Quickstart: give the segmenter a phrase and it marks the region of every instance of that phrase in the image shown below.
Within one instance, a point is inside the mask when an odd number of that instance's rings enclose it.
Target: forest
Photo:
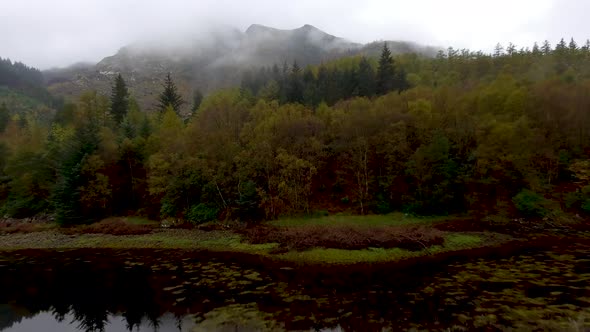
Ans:
[[[89,90],[77,99],[60,103],[31,87],[41,79],[33,69],[22,80],[12,79],[15,84],[53,102],[54,112],[43,108],[20,113],[6,105],[0,106],[0,215],[20,218],[50,213],[62,225],[84,224],[110,216],[145,216],[153,218],[181,220],[196,224],[216,220],[257,221],[275,219],[284,216],[321,215],[343,211],[356,214],[383,214],[398,210],[411,215],[465,214],[505,222],[517,217],[561,221],[590,214],[590,42],[580,47],[573,39],[568,43],[563,39],[554,47],[547,42],[528,48],[497,45],[492,54],[450,48],[433,58],[411,54],[392,55],[385,45],[380,58],[348,57],[301,69],[297,63],[274,65],[245,72],[241,86],[202,96],[197,90],[191,99],[179,95],[169,74],[154,109],[140,109],[121,74],[113,83],[110,97]],[[11,72],[24,66],[3,60],[0,69]],[[182,103],[192,103],[190,116],[178,111]]]

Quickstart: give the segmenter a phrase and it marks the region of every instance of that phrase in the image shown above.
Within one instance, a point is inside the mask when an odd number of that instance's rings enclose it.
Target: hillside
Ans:
[[[105,58],[95,65],[79,65],[69,68],[48,71],[44,73],[48,81],[50,91],[58,95],[70,98],[78,97],[83,90],[95,89],[104,94],[109,94],[111,81],[117,73],[121,73],[129,84],[131,92],[139,102],[142,108],[149,111],[153,106],[157,95],[161,89],[161,84],[167,72],[171,72],[180,92],[188,102],[191,98],[193,91],[197,89],[207,93],[222,88],[238,85],[244,71],[256,67],[287,63],[291,64],[295,61],[301,66],[320,63],[342,57],[363,54],[376,57],[384,42],[371,43],[366,45],[354,43],[327,33],[308,24],[294,30],[284,30],[253,24],[244,32],[233,29],[220,30],[215,32],[178,43],[173,41],[160,41],[157,46],[146,43],[138,43],[121,48],[117,54]],[[404,42],[386,42],[394,54],[415,52],[433,56],[437,49]],[[184,106],[189,108],[190,102]]]
[[[11,60],[0,58],[0,105],[5,105],[11,114],[19,114],[33,110],[41,110],[48,111],[49,109],[59,107],[61,103],[60,99],[53,97],[46,88],[45,80],[43,74],[38,69],[30,67],[20,62],[12,62]]]

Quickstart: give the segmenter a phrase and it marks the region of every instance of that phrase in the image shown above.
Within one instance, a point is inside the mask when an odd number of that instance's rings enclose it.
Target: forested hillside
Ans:
[[[61,100],[52,96],[47,90],[45,84],[45,80],[42,72],[35,68],[29,67],[22,63],[0,58],[0,104],[9,105],[14,113],[30,111],[30,110],[44,107],[57,107],[61,105]]]
[[[272,64],[244,75],[241,89],[222,90],[186,103],[194,110],[189,120],[178,115],[182,101],[171,76],[162,89],[158,113],[142,113],[133,95],[129,96],[124,75],[114,82],[111,97],[88,91],[77,102],[61,107],[52,122],[32,116],[8,119],[2,130],[0,148],[0,198],[2,214],[21,217],[44,212],[54,213],[62,224],[82,223],[110,215],[136,214],[162,218],[180,218],[196,223],[217,219],[261,220],[287,215],[347,211],[361,214],[400,211],[423,215],[465,213],[502,220],[514,217],[561,219],[590,212],[590,50],[588,44],[580,48],[573,40],[569,44],[563,41],[553,48],[548,43],[528,49],[498,46],[493,55],[450,49],[433,59],[412,54],[391,56],[386,46],[379,58],[352,57],[302,69],[295,62],[280,68]]]
[[[88,88],[107,95],[112,81],[120,72],[125,78],[129,89],[144,111],[150,111],[155,102],[165,75],[169,72],[174,76],[178,91],[186,100],[192,98],[195,90],[205,93],[209,93],[239,85],[243,73],[249,69],[277,65],[282,68],[284,64],[291,66],[295,60],[302,68],[309,65],[314,65],[353,55],[379,56],[383,42],[370,43],[365,45],[351,42],[325,32],[313,26],[307,24],[296,29],[285,30],[254,24],[244,31],[231,28],[213,28],[207,33],[202,31],[193,36],[177,40],[173,38],[154,41],[150,43],[144,42],[133,43],[122,48],[115,54],[107,57],[93,65],[79,65],[68,68],[45,71],[50,91],[59,96],[76,99]],[[393,54],[414,53],[433,57],[439,49],[408,42],[386,41]],[[186,105],[181,111],[183,115],[189,113],[190,105]]]

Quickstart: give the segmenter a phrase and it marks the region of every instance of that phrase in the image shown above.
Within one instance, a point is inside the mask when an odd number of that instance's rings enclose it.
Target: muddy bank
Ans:
[[[206,240],[218,239],[226,236],[231,233],[224,231],[207,231],[176,229],[160,229],[152,231],[148,234],[134,235],[88,234],[67,234],[57,229],[52,230],[24,233],[4,234],[0,236],[0,250],[37,249],[65,249],[88,248],[150,248],[154,249],[165,248],[194,249],[202,249],[199,243]]]

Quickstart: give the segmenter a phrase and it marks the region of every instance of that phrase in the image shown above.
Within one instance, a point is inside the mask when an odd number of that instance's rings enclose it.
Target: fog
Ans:
[[[218,0],[170,0],[166,1],[144,0],[53,0],[0,0],[0,57],[14,59],[42,69],[82,62],[97,62],[130,43],[158,45],[164,48],[204,39],[214,31],[236,28],[243,31],[255,23],[282,29],[291,29],[310,24],[328,33],[356,42],[364,43],[379,40],[406,40],[434,46],[491,50],[495,44],[512,42],[519,46],[529,46],[536,41],[550,40],[554,44],[562,37],[574,37],[581,45],[590,35],[590,22],[585,16],[590,10],[590,2],[583,0],[499,0],[491,1],[447,0],[417,0],[413,1],[383,0],[354,1],[344,0],[312,0],[288,1],[266,0],[240,1]]]

